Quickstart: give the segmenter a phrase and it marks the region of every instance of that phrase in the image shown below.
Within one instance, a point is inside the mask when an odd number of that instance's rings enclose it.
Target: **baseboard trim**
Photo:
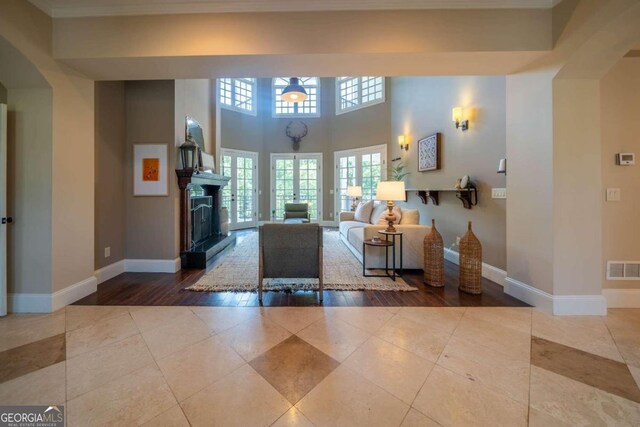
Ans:
[[[504,292],[509,295],[537,308],[542,311],[549,313],[553,313],[553,295],[512,278],[506,277],[505,279]]]
[[[11,293],[7,295],[8,311],[10,313],[48,313],[52,311],[52,294],[30,293]]]
[[[95,271],[94,274],[97,279],[97,283],[100,284],[117,276],[125,272],[125,259],[113,263]]]
[[[73,303],[97,291],[97,279],[94,275],[82,281],[74,284],[52,294],[52,312]]]
[[[542,311],[556,315],[606,315],[607,309],[607,302],[603,295],[553,295],[512,278],[506,276],[504,289],[505,293],[531,305]]]
[[[14,293],[8,295],[8,306],[9,312],[16,313],[48,313],[57,310],[75,302],[82,298],[97,291],[97,280],[94,275],[82,281],[78,282],[52,294],[44,293]]]
[[[166,260],[160,259],[124,259],[124,271],[127,272],[161,273],[175,273],[181,270],[181,261],[179,258]]]
[[[640,289],[603,289],[603,295],[606,299],[608,308],[640,308]]]
[[[487,279],[492,281],[502,286],[505,286],[505,280],[507,276],[507,272],[503,270],[483,262],[482,267],[482,276]],[[445,255],[445,259],[459,266],[459,253],[451,249],[445,248],[444,251]]]

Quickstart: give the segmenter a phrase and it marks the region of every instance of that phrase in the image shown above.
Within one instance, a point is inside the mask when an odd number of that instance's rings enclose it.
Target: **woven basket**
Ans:
[[[425,236],[423,244],[424,250],[424,282],[433,287],[442,287],[445,285],[444,280],[444,257],[443,240],[435,225],[435,220],[432,219],[432,223],[431,232]]]
[[[480,242],[472,231],[472,224],[469,220],[468,227],[468,231],[463,237],[460,242],[459,271],[459,290],[473,294],[480,294],[482,291],[481,287],[482,271],[482,248]]]

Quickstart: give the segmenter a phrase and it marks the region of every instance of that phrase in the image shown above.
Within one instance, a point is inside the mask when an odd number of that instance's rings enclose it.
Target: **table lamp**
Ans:
[[[347,192],[346,192],[348,196],[352,197],[352,201],[351,210],[354,212],[357,206],[357,199],[362,196],[362,187],[360,186],[348,186],[347,188]]]
[[[397,232],[393,225],[394,221],[393,211],[394,201],[405,201],[406,199],[405,185],[404,181],[382,181],[377,184],[376,200],[381,201],[387,200],[387,207],[389,211],[387,218],[388,228],[384,231],[392,233]]]

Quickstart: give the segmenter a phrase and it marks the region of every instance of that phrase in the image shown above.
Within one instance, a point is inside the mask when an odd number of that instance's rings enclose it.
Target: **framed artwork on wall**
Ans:
[[[441,133],[436,133],[426,137],[418,141],[418,168],[419,172],[437,170],[441,168]]]
[[[168,144],[160,144],[143,143],[139,144],[134,144],[133,163],[133,196],[168,196]]]

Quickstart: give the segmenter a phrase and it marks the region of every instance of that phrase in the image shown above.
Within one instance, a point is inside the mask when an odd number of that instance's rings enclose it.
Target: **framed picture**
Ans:
[[[168,196],[168,144],[134,144],[133,163],[133,196]]]
[[[421,172],[426,171],[437,170],[441,168],[441,133],[436,133],[418,141],[418,170]]]
[[[200,151],[200,162],[201,168],[200,166],[201,171],[213,173],[215,173],[215,161],[214,156]]]

